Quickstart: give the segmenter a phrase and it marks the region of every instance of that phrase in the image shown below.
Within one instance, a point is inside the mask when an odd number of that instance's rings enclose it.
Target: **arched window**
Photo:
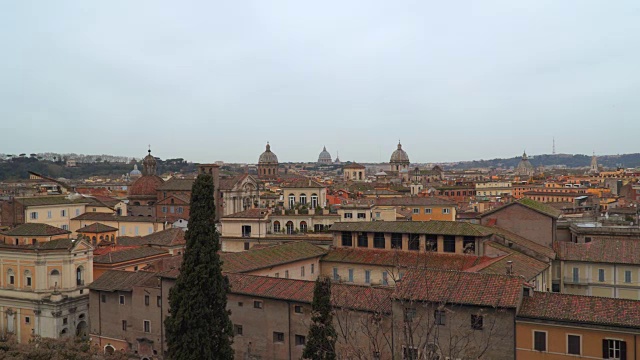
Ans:
[[[295,196],[294,194],[290,194],[288,197],[289,201],[289,209],[293,209],[295,205]]]
[[[25,277],[24,286],[29,287],[33,286],[32,285],[32,278],[30,270],[25,270],[24,275]]]
[[[307,232],[307,223],[305,221],[301,221],[300,224],[300,232],[305,233]]]
[[[300,193],[300,204],[305,205],[307,202],[307,198],[306,194],[302,193],[301,195]]]
[[[92,244],[95,245],[97,244],[96,236],[93,236],[92,239]]]
[[[111,345],[109,344],[104,347],[104,353],[108,355],[111,355],[115,353],[115,348]]]
[[[51,271],[49,277],[49,288],[59,288],[61,287],[60,278],[60,274],[58,270],[55,269]]]
[[[273,232],[275,233],[279,233],[281,230],[281,226],[279,221],[274,221],[273,224]]]
[[[314,209],[318,207],[318,198],[317,194],[313,193],[311,196],[311,207],[314,208]]]
[[[100,237],[100,241],[103,241],[104,240],[104,236],[102,234]]]
[[[10,285],[15,285],[15,274],[14,272],[10,267],[7,272],[7,283]]]
[[[111,238],[111,242],[115,241],[114,240],[114,236],[112,233]]]
[[[76,270],[76,280],[77,286],[84,286],[84,270],[82,266],[79,266]]]
[[[288,221],[286,224],[286,230],[287,234],[293,234],[294,230],[294,225],[292,221]]]

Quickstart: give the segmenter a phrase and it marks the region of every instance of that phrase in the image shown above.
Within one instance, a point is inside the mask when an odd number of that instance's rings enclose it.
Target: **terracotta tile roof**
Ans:
[[[228,178],[221,178],[219,181],[220,190],[232,190],[236,184],[243,180],[246,176],[249,176],[246,174],[242,174],[244,175],[239,175],[234,177]]]
[[[164,191],[191,191],[193,184],[195,180],[193,179],[185,179],[171,178],[162,184],[163,185],[158,186],[157,190]]]
[[[321,184],[314,180],[310,179],[302,179],[298,179],[287,181],[280,186],[284,189],[289,188],[325,188],[325,185]]]
[[[314,282],[281,278],[274,278],[241,274],[228,274],[231,288],[231,293],[248,295],[252,296],[300,302],[310,304],[313,299]],[[332,302],[334,306],[364,311],[379,311],[389,313],[391,309],[391,291],[387,289],[363,286],[340,284],[332,284]]]
[[[145,266],[142,270],[148,271],[163,272],[179,269],[181,265],[183,258],[182,254],[169,257],[164,257],[155,261],[147,266]]]
[[[488,229],[493,232],[494,235],[530,250],[535,253],[539,254],[550,259],[556,259],[556,254],[554,250],[546,246],[537,243],[504,229],[497,226],[489,226]]]
[[[378,221],[374,222],[335,222],[329,230],[334,231],[378,232],[397,233],[428,234],[448,235],[471,236],[489,236],[492,232],[486,227],[466,222],[442,221],[410,222],[397,222]]]
[[[178,228],[172,228],[165,230],[160,231],[141,237],[145,245],[170,246],[186,244],[185,233],[184,229]]]
[[[120,244],[113,246],[114,245],[106,246],[99,246],[95,248],[93,253],[94,257],[112,252],[122,251],[123,250],[137,248],[141,246],[137,246],[121,245]]]
[[[0,233],[7,236],[51,236],[68,234],[72,233],[70,231],[61,229],[47,224],[33,223],[28,223],[19,225],[12,229]]]
[[[417,197],[412,197],[383,198],[376,199],[376,205],[389,206],[455,206],[456,202],[436,197]]]
[[[157,273],[141,271],[135,272],[116,270],[109,270],[104,273],[89,285],[90,290],[114,292],[115,291],[132,291],[135,286],[139,286],[156,277]]]
[[[519,204],[535,211],[542,214],[556,219],[559,218],[562,212],[552,206],[527,198],[521,199],[493,209],[483,213],[478,216],[483,217],[501,210],[507,207]]]
[[[91,212],[86,212],[72,219],[73,220],[84,220],[100,222],[114,221],[121,222],[157,222],[156,218],[152,217],[136,216],[120,216],[113,214],[109,213]]]
[[[365,166],[358,164],[354,162],[343,166],[343,169],[365,169]]]
[[[518,318],[526,318],[598,325],[605,325],[627,327],[640,329],[640,301],[623,299],[576,295],[547,292],[534,292],[532,297],[524,297],[518,314]]]
[[[491,258],[472,255],[452,254],[447,254],[431,252],[403,251],[370,249],[336,248],[329,251],[321,260],[323,262],[333,262],[359,264],[367,264],[379,266],[397,266],[411,268],[430,268],[452,270],[465,270],[473,267],[479,264],[492,260]]]
[[[551,264],[543,262],[502,245],[492,242],[488,242],[484,245],[493,247],[501,251],[508,253],[508,255],[498,257],[493,260],[495,261],[485,262],[466,270],[472,272],[477,272],[491,274],[506,274],[506,270],[509,265],[507,261],[512,261],[511,267],[514,275],[521,276],[527,281],[531,281],[539,274],[548,268]]]
[[[263,219],[267,216],[268,212],[267,209],[261,208],[255,208],[253,209],[248,209],[243,211],[228,215],[227,215],[222,218],[244,218],[259,219]]]
[[[99,223],[94,223],[92,224],[84,227],[77,230],[76,231],[76,232],[81,233],[100,233],[117,231],[119,229]]]
[[[640,240],[636,239],[602,238],[594,238],[590,243],[583,243],[563,242],[559,241],[554,244],[559,259],[567,261],[596,262],[603,263],[633,264],[636,265],[640,264]]]
[[[93,264],[115,264],[129,261],[134,260],[146,258],[164,254],[169,254],[164,250],[155,248],[147,247],[142,247],[138,248],[132,248],[118,251],[110,252],[106,254],[94,257]]]
[[[240,273],[253,271],[273,266],[311,258],[318,257],[326,253],[326,250],[303,241],[286,243],[282,245],[274,246],[241,252],[220,254],[223,261],[223,271],[228,272]]]
[[[523,289],[524,281],[521,277],[513,276],[429,269],[408,270],[401,282],[396,287],[393,297],[400,299],[433,302],[438,303],[446,303],[507,308],[514,308],[518,306]]]
[[[38,206],[55,205],[76,204],[89,203],[92,201],[89,199],[84,197],[80,197],[76,199],[71,199],[65,195],[63,196],[36,196],[32,197],[16,198],[15,200],[20,203],[24,206]]]
[[[42,250],[50,250],[71,249],[76,245],[77,241],[76,239],[56,239],[58,240],[53,240],[45,242],[38,243],[32,247]]]

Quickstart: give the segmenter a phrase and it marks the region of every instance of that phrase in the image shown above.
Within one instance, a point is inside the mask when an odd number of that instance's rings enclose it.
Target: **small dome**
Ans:
[[[397,148],[392,154],[390,160],[391,163],[409,164],[410,163],[409,158],[407,154],[402,148],[402,146],[400,142],[399,141]]]
[[[154,175],[145,175],[136,180],[129,188],[128,193],[128,197],[151,197],[155,198],[157,195],[157,188],[164,183],[163,179],[158,176]]]
[[[137,164],[134,164],[134,168],[129,174],[130,177],[133,178],[138,178],[142,176],[142,172],[138,169]]]
[[[331,164],[332,162],[332,158],[330,154],[326,149],[326,147],[323,147],[323,149],[321,153],[319,154],[318,163],[327,164]]]
[[[267,142],[266,149],[261,155],[260,155],[258,164],[278,164],[278,159],[275,153],[271,152],[270,146]]]

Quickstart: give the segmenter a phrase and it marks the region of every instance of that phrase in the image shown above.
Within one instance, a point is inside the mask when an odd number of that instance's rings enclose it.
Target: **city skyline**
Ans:
[[[514,156],[526,149],[530,154],[550,153],[554,136],[558,153],[634,153],[640,106],[634,98],[640,87],[637,65],[640,51],[630,45],[640,36],[636,2],[620,1],[603,8],[599,2],[564,3],[541,1],[520,3],[488,2],[473,4],[358,2],[349,3],[327,2],[320,5],[297,3],[190,3],[113,1],[106,4],[61,2],[31,5],[27,2],[8,3],[0,17],[5,37],[0,40],[8,55],[0,59],[0,76],[5,84],[0,97],[0,131],[6,135],[0,152],[76,152],[83,148],[95,153],[136,156],[150,143],[158,157],[174,154],[199,162],[221,159],[231,162],[254,162],[269,140],[280,158],[295,162],[316,158],[324,144],[334,157],[338,150],[344,159],[365,162],[387,161],[399,137],[413,162],[445,162]]]

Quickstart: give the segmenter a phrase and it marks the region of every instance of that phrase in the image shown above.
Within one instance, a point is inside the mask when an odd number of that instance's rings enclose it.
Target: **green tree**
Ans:
[[[186,247],[179,275],[174,286],[170,291],[169,299],[170,313],[165,322],[169,355],[171,360],[202,359],[233,359],[232,338],[233,327],[229,317],[230,313],[226,308],[229,285],[228,278],[221,273],[222,265],[218,252],[220,248],[219,235],[215,227],[214,187],[211,175],[200,174],[193,185],[190,206],[189,226],[186,235]]]
[[[307,342],[303,354],[303,358],[314,360],[332,360],[336,359],[335,345],[337,337],[336,331],[333,325],[333,320],[331,298],[331,280],[327,277],[318,277],[315,284],[313,301],[312,306],[312,323],[310,327]]]

